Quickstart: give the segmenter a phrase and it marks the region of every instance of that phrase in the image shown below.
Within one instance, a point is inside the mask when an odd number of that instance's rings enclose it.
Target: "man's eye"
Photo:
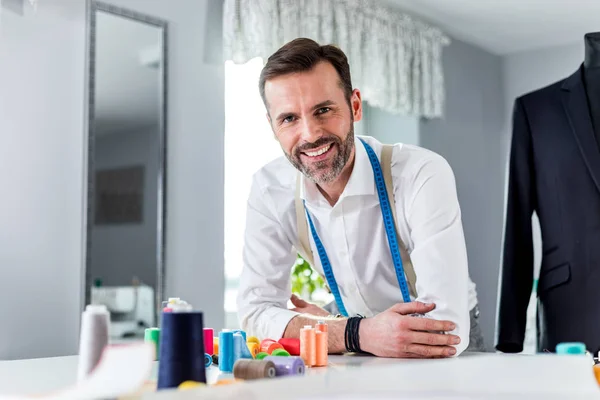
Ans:
[[[290,123],[294,121],[295,117],[293,116],[289,116],[285,117],[282,121],[284,123]]]
[[[321,108],[317,110],[317,114],[322,114],[326,113],[331,110],[330,109],[329,107],[325,107]]]

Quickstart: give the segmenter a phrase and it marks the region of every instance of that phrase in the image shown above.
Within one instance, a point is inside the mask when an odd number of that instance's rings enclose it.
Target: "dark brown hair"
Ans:
[[[260,94],[266,107],[267,105],[265,94],[265,84],[267,80],[283,75],[292,73],[309,71],[320,62],[329,62],[336,70],[340,78],[340,87],[344,90],[346,98],[349,104],[353,90],[351,80],[350,69],[347,58],[343,51],[332,45],[320,45],[316,42],[307,38],[297,38],[287,43],[273,54],[269,58],[261,73],[259,83]]]

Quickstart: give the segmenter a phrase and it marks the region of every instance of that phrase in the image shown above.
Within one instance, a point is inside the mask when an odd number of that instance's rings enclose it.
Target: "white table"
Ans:
[[[185,391],[170,390],[144,394],[138,398],[145,400],[180,399],[321,399],[393,398],[398,399],[565,399],[600,399],[600,390],[597,385],[588,359],[571,356],[541,355],[533,356],[496,354],[465,354],[455,359],[437,360],[399,360],[351,355],[341,356],[329,356],[329,367],[308,369],[306,375],[301,377],[286,377],[231,384],[226,386],[208,387]],[[52,391],[74,383],[77,369],[77,356],[13,361],[0,361],[0,394],[29,394]],[[211,366],[206,375],[210,384],[221,376],[217,368]]]

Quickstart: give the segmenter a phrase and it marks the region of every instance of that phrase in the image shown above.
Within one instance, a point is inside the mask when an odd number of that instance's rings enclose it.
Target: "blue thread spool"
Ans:
[[[245,331],[241,330],[234,330],[233,332],[234,334],[239,333],[243,336],[244,342],[248,341],[247,340],[247,335]]]
[[[231,331],[221,331],[219,334],[219,355],[218,362],[220,371],[223,372],[229,373],[233,372],[234,358],[234,333]]]
[[[203,324],[203,312],[167,312],[162,314],[162,325],[160,341],[160,358],[158,376],[157,389],[175,388],[185,381],[192,381],[206,383],[205,360]]]
[[[571,355],[576,354],[586,354],[586,347],[584,343],[578,342],[560,342],[556,347],[556,354],[569,354]]]
[[[234,333],[233,337],[234,351],[234,364],[239,359],[253,359],[252,355],[249,350],[247,343],[244,338],[240,333]]]
[[[211,355],[207,353],[205,353],[204,358],[205,364],[205,368],[207,368],[211,366],[213,361]]]

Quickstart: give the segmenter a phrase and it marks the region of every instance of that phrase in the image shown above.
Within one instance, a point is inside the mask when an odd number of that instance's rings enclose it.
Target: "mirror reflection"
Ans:
[[[163,120],[163,28],[152,24],[128,12],[109,7],[105,10],[100,6],[95,12],[93,67],[93,116],[90,123],[90,192],[89,249],[87,267],[87,285],[90,291],[91,303],[106,305],[111,313],[111,336],[116,339],[142,336],[145,328],[156,326],[156,309],[162,286],[162,261],[163,143],[164,139]]]

